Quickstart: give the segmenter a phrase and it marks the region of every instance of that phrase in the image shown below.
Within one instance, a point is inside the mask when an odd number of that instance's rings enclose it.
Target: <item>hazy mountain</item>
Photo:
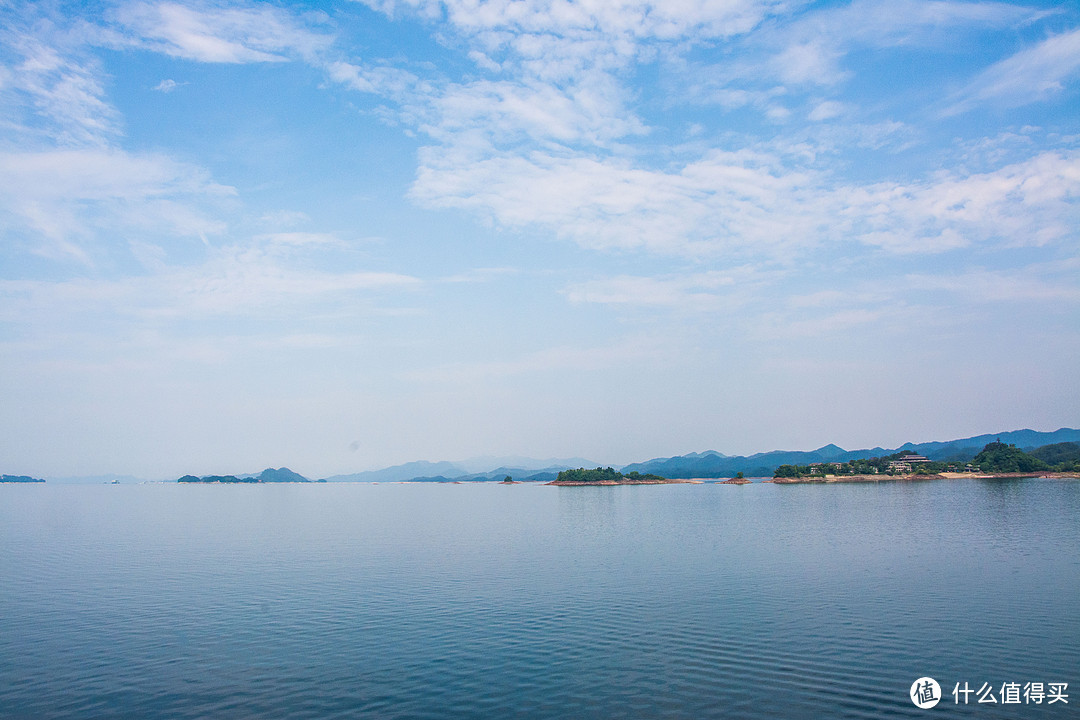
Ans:
[[[912,450],[933,460],[969,460],[989,443],[999,440],[1006,444],[1012,444],[1021,449],[1038,447],[1056,443],[1080,441],[1080,430],[1065,428],[1050,432],[1041,432],[1028,429],[981,435],[966,439],[943,442],[930,442],[918,444],[907,443],[896,450]]]
[[[520,456],[483,456],[461,461],[454,461],[454,465],[463,469],[466,474],[486,474],[498,472],[490,468],[509,468],[519,472],[526,471],[543,471],[555,468],[564,469],[582,467],[596,467],[597,463],[581,458],[547,459],[538,459]]]
[[[692,454],[670,458],[658,458],[628,465],[620,469],[624,473],[635,471],[645,474],[650,473],[670,478],[713,478],[730,477],[741,471],[748,477],[771,476],[777,466],[784,464],[807,464],[825,462],[839,462],[889,453],[879,448],[872,450],[846,451],[832,444],[813,451],[773,451],[746,456],[726,456],[718,454]]]
[[[268,468],[262,471],[257,477],[259,482],[268,483],[293,482],[310,482],[310,480],[299,474],[294,472],[287,468],[283,467],[278,469]]]
[[[520,456],[492,456],[452,462],[446,461],[436,462],[418,461],[372,471],[328,477],[328,482],[398,482],[402,481],[433,482],[490,480],[502,481],[507,474],[521,481],[552,479],[562,470],[579,467],[595,467],[597,463],[581,458],[539,460]]]
[[[329,482],[390,482],[410,480],[415,478],[440,476],[451,477],[458,477],[468,474],[467,470],[453,463],[445,461],[439,462],[416,461],[378,470],[360,472],[352,474],[331,476],[325,479]]]
[[[107,474],[100,475],[57,477],[51,477],[47,478],[48,482],[52,484],[134,484],[148,482],[146,480],[129,475]]]
[[[575,467],[595,467],[595,464],[579,465],[560,465],[539,468],[519,467],[501,467],[484,472],[474,473],[453,478],[458,481],[501,481],[507,476],[511,476],[513,480],[525,482],[550,481],[555,479],[560,471]]]
[[[498,470],[485,473],[474,474],[454,477],[436,476],[428,476],[411,478],[407,482],[496,482],[504,480],[508,474],[516,482],[549,482],[556,479],[560,470],[549,469],[537,471],[509,468],[503,468]]]
[[[998,439],[1007,444],[1031,448],[1055,443],[1080,441],[1080,430],[1063,428],[1053,432],[1022,430],[990,434],[942,442],[907,443],[895,449],[876,448],[847,451],[833,444],[811,451],[774,451],[746,456],[728,456],[696,453],[670,458],[658,458],[621,467],[622,472],[637,471],[643,473],[653,473],[671,478],[711,478],[730,477],[739,471],[748,476],[771,476],[777,466],[785,464],[800,465],[823,462],[839,462],[888,455],[903,451],[915,452],[934,460],[969,461],[989,443]]]

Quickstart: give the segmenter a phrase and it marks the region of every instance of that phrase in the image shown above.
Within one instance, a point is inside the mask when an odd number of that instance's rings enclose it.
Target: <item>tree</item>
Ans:
[[[1049,468],[1046,463],[1019,450],[1013,445],[1007,445],[999,441],[995,441],[986,445],[980,453],[976,455],[972,462],[983,471],[990,472],[1033,472]]]
[[[1066,442],[1047,445],[1032,450],[1027,454],[1046,463],[1056,470],[1065,471],[1080,469],[1080,443],[1072,442]]]

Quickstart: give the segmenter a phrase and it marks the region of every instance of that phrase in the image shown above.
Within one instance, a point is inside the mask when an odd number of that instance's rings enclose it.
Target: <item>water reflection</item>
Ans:
[[[564,531],[572,535],[593,535],[601,531],[609,531],[616,525],[619,499],[621,495],[619,487],[570,487],[562,486],[557,488],[560,525]]]
[[[906,696],[912,679],[929,673],[950,689],[957,680],[1080,682],[1080,522],[1080,483],[1049,481],[982,483],[968,480],[879,485],[586,487],[369,485],[273,487],[0,488],[0,716],[66,719],[107,716],[193,720],[204,717],[368,718],[705,718],[923,717]],[[1024,718],[1064,717],[1069,708],[1025,706]],[[975,705],[964,716],[1010,717]],[[57,528],[38,517],[72,518]]]

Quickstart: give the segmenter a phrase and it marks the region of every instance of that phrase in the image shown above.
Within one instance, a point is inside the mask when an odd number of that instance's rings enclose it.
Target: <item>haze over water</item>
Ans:
[[[0,494],[0,716],[7,718],[481,718],[698,718],[925,717],[907,698],[912,681],[924,675],[937,678],[945,696],[933,713],[960,717],[1075,717],[1080,695],[1080,482],[1043,480],[961,481],[868,484],[560,488],[518,485],[2,486]],[[953,705],[952,688],[967,681],[973,688],[1010,682],[1069,682],[1069,705]]]

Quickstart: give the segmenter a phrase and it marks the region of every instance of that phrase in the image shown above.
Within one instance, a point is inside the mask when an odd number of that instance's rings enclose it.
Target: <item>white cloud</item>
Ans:
[[[455,42],[464,42],[469,57],[484,69],[510,77],[499,82],[448,85],[433,93],[428,90],[412,104],[426,123],[423,129],[444,142],[446,133],[475,128],[500,133],[522,132],[538,138],[577,138],[600,142],[643,131],[643,126],[626,104],[627,92],[615,76],[640,56],[652,53],[651,43],[670,44],[729,37],[752,29],[771,14],[785,10],[787,3],[780,0],[687,0],[659,2],[648,0],[622,0],[618,3],[553,0],[501,0],[479,3],[469,0],[406,0],[402,1],[370,0],[366,4],[393,17],[408,13],[427,20],[440,20]],[[367,77],[378,68],[336,68],[338,81],[349,81],[358,89],[371,92],[384,85]]]
[[[1073,235],[1080,222],[1080,211],[1075,202],[1080,195],[1080,153],[1047,152],[1023,162],[1012,164],[990,172],[967,175],[959,173],[942,174],[918,184],[882,184],[841,190],[840,226],[865,242],[893,252],[935,252],[978,244],[991,244],[1016,247],[1044,245]]]
[[[1003,2],[958,2],[951,0],[895,0],[887,5],[871,0],[858,0],[824,12],[810,14],[794,25],[792,31],[797,34],[832,38],[843,45],[854,44],[871,47],[946,45],[956,41],[957,33],[980,28],[1006,28],[1038,18],[1042,13],[1029,7]]]
[[[297,268],[275,252],[255,247],[230,247],[214,253],[203,266],[178,270],[163,278],[152,278],[152,284],[159,287],[165,285],[163,302],[146,298],[148,302],[141,306],[143,314],[189,318],[193,315],[225,315],[258,316],[268,311],[279,313],[286,309],[297,309],[335,295],[339,304],[337,311],[349,305],[342,300],[347,295],[417,288],[422,283],[414,277],[395,273],[362,271],[356,272],[328,272]]]
[[[550,33],[561,35],[599,34],[640,38],[677,39],[693,35],[712,37],[725,37],[749,30],[770,14],[787,6],[785,0],[668,0],[664,3],[653,0],[621,0],[617,2],[550,0],[490,0],[486,2],[466,0],[360,0],[371,7],[393,16],[399,8],[411,10],[427,18],[444,17],[462,31],[477,33],[494,30],[531,34]]]
[[[99,240],[110,243],[127,230],[199,237],[223,231],[225,225],[211,213],[204,212],[201,208],[235,194],[232,188],[214,183],[203,169],[161,155],[151,154],[136,155],[113,149],[83,149],[0,154],[0,217],[8,233],[19,233],[45,242],[34,249],[47,255],[74,257],[86,263],[89,259],[87,247],[97,245]]]
[[[164,93],[169,93],[177,88],[189,84],[186,82],[179,83],[171,79],[164,79],[156,86],[152,88],[152,90]]]
[[[535,81],[513,82],[496,82],[484,81],[450,87],[439,97],[431,102],[435,123],[423,126],[430,136],[453,143],[457,135],[478,132],[495,141],[504,141],[520,138],[543,141],[549,139],[564,143],[586,142],[592,145],[601,145],[614,139],[645,131],[642,125],[622,104],[618,89],[599,79],[592,83],[586,83],[566,89]]]
[[[809,120],[817,122],[835,118],[843,114],[846,108],[844,104],[836,101],[822,101],[815,106],[808,116]]]
[[[361,92],[385,95],[398,100],[403,99],[411,92],[423,93],[428,89],[417,76],[408,71],[388,66],[364,66],[341,61],[334,61],[327,65],[326,70],[331,79]]]
[[[493,152],[482,146],[470,148],[431,147],[420,152],[421,167],[411,193],[418,202],[435,207],[455,207],[478,212],[507,227],[541,225],[588,248],[642,249],[663,254],[693,257],[724,255],[790,258],[792,252],[850,239],[897,253],[935,253],[975,244],[1014,246],[1039,245],[1062,240],[1079,225],[1075,199],[1080,193],[1080,154],[1051,152],[983,174],[942,173],[912,184],[880,183],[865,186],[836,184],[797,155],[713,151],[675,171],[650,170],[620,159],[534,151],[526,155]]]
[[[293,312],[306,319],[297,327],[304,327],[315,316],[302,314],[328,298],[336,298],[338,311],[345,306],[355,313],[373,294],[406,292],[419,288],[423,283],[415,277],[391,272],[355,271],[321,271],[296,267],[291,256],[272,246],[258,243],[246,245],[232,245],[210,251],[204,262],[195,265],[163,267],[152,274],[115,279],[80,279],[61,281],[0,280],[1,318],[8,322],[33,328],[33,333],[60,335],[85,329],[86,318],[111,318],[117,323],[116,332],[137,334],[170,319],[192,320],[234,316],[281,321]]]
[[[541,227],[590,248],[633,249],[687,257],[784,257],[834,242],[853,240],[891,252],[935,253],[979,243],[1012,245],[1054,242],[1077,220],[1067,197],[1041,195],[1033,188],[1060,181],[1072,188],[1070,160],[1049,158],[966,178],[962,171],[916,181],[853,185],[827,174],[809,151],[774,147],[756,151],[703,150],[696,160],[650,164],[626,143],[654,132],[634,111],[622,71],[640,61],[651,61],[656,44],[670,44],[672,58],[701,40],[722,38],[749,52],[745,65],[717,66],[720,84],[709,91],[729,107],[756,105],[775,123],[793,123],[795,100],[780,102],[786,91],[777,84],[829,86],[848,78],[842,60],[857,47],[945,46],[950,36],[967,30],[1005,27],[1037,17],[1036,11],[1000,3],[902,2],[898,9],[867,1],[785,17],[792,7],[779,2],[570,3],[559,0],[497,0],[493,2],[406,0],[367,4],[392,16],[414,13],[453,29],[474,59],[503,78],[459,83],[437,82],[416,93],[417,81],[387,79],[388,70],[341,63],[331,72],[341,83],[402,98],[406,120],[435,142],[422,150],[411,198],[428,207],[466,209],[505,227]],[[911,138],[905,125],[889,121],[853,126],[829,137],[815,130],[821,143],[877,148]],[[852,104],[825,97],[814,100],[804,112],[812,123],[832,120],[853,112]]]
[[[711,83],[691,89],[701,98],[715,98],[726,106],[737,97],[754,97],[773,89],[778,81],[790,93],[802,89],[837,88],[855,75],[855,68],[845,67],[845,61],[852,51],[863,49],[879,50],[896,47],[926,47],[946,49],[955,46],[971,31],[1012,27],[1038,18],[1043,14],[1030,8],[1006,3],[905,0],[883,3],[872,0],[857,0],[851,3],[787,14],[797,6],[777,7],[777,19],[730,40],[731,59],[723,59],[710,68],[694,68],[694,74],[712,76]],[[753,104],[767,107],[759,101]]]
[[[993,101],[1007,107],[1014,107],[1044,100],[1062,91],[1066,82],[1080,74],[1080,28],[1047,39],[1036,46],[1022,51],[987,68],[957,95],[957,101],[946,110],[946,114],[956,114],[970,109],[978,104]]]
[[[837,83],[850,77],[850,73],[840,69],[838,62],[842,52],[828,43],[814,40],[788,46],[773,60],[772,65],[776,76],[786,83],[793,84],[811,83],[825,85]]]
[[[779,247],[804,240],[803,234],[828,220],[811,203],[799,201],[812,177],[798,172],[783,172],[769,165],[775,159],[750,153],[713,152],[676,172],[654,171],[635,167],[626,161],[534,152],[525,157],[509,154],[473,158],[463,149],[426,148],[421,154],[421,166],[411,194],[419,201],[437,207],[457,207],[483,212],[505,226],[542,225],[589,248],[638,248],[667,254],[688,255],[736,252],[762,246]]]
[[[121,24],[134,31],[149,48],[177,57],[208,63],[242,63],[283,61],[294,55],[312,61],[331,44],[332,36],[311,31],[292,14],[270,5],[250,5],[226,8],[205,4],[191,6],[170,2],[131,2],[119,7],[114,14]]]
[[[0,85],[0,94],[9,120],[19,124],[15,127],[22,136],[36,141],[43,136],[58,146],[104,146],[120,133],[120,115],[106,100],[98,61],[64,47],[47,35],[38,37],[10,29],[0,34],[0,40],[6,43],[11,54],[10,65],[3,69],[3,81]]]

